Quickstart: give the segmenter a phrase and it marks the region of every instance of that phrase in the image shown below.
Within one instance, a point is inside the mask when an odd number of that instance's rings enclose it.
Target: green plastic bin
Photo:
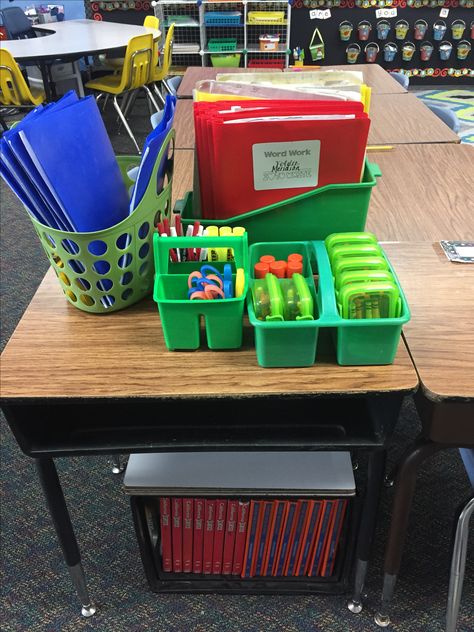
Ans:
[[[67,299],[74,306],[85,311],[98,314],[114,312],[134,304],[152,291],[154,270],[152,255],[152,239],[158,215],[170,217],[171,211],[172,161],[168,161],[166,177],[168,181],[161,193],[156,194],[156,186],[158,169],[169,143],[174,143],[174,129],[168,136],[157,158],[148,187],[140,203],[133,213],[117,225],[104,230],[86,233],[65,232],[50,228],[30,218]],[[127,171],[141,162],[141,156],[119,156],[117,160],[127,188],[134,183],[127,177]],[[92,246],[94,253],[103,253],[94,255],[88,250]]]
[[[330,233],[364,231],[372,189],[376,184],[376,178],[382,175],[378,166],[366,160],[361,183],[339,184],[332,184],[250,212],[224,219],[203,219],[194,214],[192,192],[188,193],[186,197],[176,203],[175,211],[181,212],[184,224],[199,219],[204,226],[212,225],[223,226],[243,226],[247,230],[249,243],[310,240],[324,240]],[[238,194],[238,183],[236,179],[236,194]]]
[[[237,53],[236,54],[220,55],[215,54],[210,56],[211,60],[212,67],[240,67],[241,54]]]
[[[324,241],[307,242],[263,243],[253,244],[250,248],[250,271],[262,254],[272,254],[278,259],[284,259],[292,252],[300,252],[318,275],[318,286],[316,291],[313,280],[313,274],[307,268],[302,270],[315,299],[315,321],[303,321],[264,322],[256,318],[250,293],[247,300],[247,305],[250,322],[255,329],[255,341],[257,360],[261,367],[287,367],[310,366],[317,359],[318,336],[320,328],[328,328],[332,330],[338,365],[383,365],[393,363],[397,350],[403,325],[410,319],[410,312],[402,289],[394,271],[385,255],[391,271],[398,286],[402,302],[402,312],[400,317],[396,318],[350,320],[341,318],[337,309],[333,277]]]
[[[200,329],[201,319],[204,317],[208,348],[213,349],[238,349],[242,344],[244,304],[248,286],[248,250],[247,235],[226,237],[176,237],[161,238],[155,233],[153,244],[156,273],[154,291],[154,299],[158,306],[166,345],[169,350],[190,350],[199,348],[201,343],[201,333]],[[188,277],[191,272],[210,262],[205,261],[197,262],[169,263],[169,251],[172,248],[233,248],[235,261],[231,263],[233,270],[233,279],[235,287],[235,270],[243,267],[245,275],[245,286],[242,294],[239,298],[207,300],[191,300],[187,298],[188,284]],[[222,271],[225,262],[211,262],[213,266]]]

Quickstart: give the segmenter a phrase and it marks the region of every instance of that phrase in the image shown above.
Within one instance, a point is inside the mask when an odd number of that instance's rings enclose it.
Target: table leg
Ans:
[[[356,565],[353,596],[348,603],[349,610],[354,613],[360,613],[362,610],[362,593],[365,582],[373,539],[375,530],[378,507],[385,468],[386,454],[386,450],[378,450],[371,453],[369,457],[367,486],[366,488],[357,542],[356,555]]]
[[[82,566],[79,548],[77,542],[56,468],[52,458],[38,458],[36,462],[38,474],[58,538],[62,549],[64,558],[68,567],[73,583],[82,605],[82,615],[89,618],[97,611],[90,599]]]
[[[423,438],[419,438],[403,459],[398,470],[395,486],[395,495],[393,505],[392,516],[385,556],[383,588],[380,609],[375,616],[375,622],[382,627],[387,627],[390,623],[389,609],[391,603],[400,566],[404,543],[406,535],[410,510],[414,493],[418,468],[423,461],[444,447]]]
[[[40,62],[39,65],[42,77],[43,85],[47,102],[51,102],[53,100],[53,96],[47,65],[45,62]]]

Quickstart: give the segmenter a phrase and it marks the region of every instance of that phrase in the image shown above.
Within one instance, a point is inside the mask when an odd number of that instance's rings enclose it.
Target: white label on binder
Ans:
[[[384,18],[388,18],[397,17],[397,8],[383,8],[381,9],[377,9],[376,12],[376,17],[377,19]]]
[[[254,188],[259,191],[264,190],[316,187],[318,183],[320,148],[320,140],[309,140],[307,141],[300,141],[265,143],[254,144],[252,149],[253,157]]]
[[[331,17],[331,11],[330,9],[320,10],[316,9],[314,10],[310,10],[309,15],[311,20],[312,19],[319,19],[323,20],[328,19]]]
[[[443,8],[440,10],[440,14],[439,14],[441,18],[445,18],[448,17],[449,13],[449,9],[445,8]]]

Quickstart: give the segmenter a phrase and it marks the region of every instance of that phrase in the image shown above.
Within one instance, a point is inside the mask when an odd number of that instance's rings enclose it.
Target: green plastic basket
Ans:
[[[250,212],[224,219],[201,219],[194,210],[192,192],[188,193],[184,200],[179,200],[175,206],[175,211],[181,212],[184,224],[191,223],[198,218],[205,227],[210,225],[225,226],[244,226],[248,234],[249,243],[312,240],[323,240],[331,233],[364,231],[372,189],[376,184],[376,177],[381,175],[378,165],[366,161],[361,183],[339,184],[332,184]],[[238,185],[235,192],[238,194]]]
[[[234,38],[213,38],[208,40],[208,47],[209,51],[214,52],[218,52],[235,51],[237,47],[237,40]]]
[[[168,161],[166,177],[168,181],[161,193],[156,194],[156,186],[158,169],[169,143],[174,144],[174,129],[169,134],[156,160],[150,182],[141,202],[131,215],[115,226],[104,230],[86,233],[65,232],[50,228],[31,218],[35,229],[67,299],[74,306],[85,311],[99,314],[113,312],[132,305],[152,291],[154,270],[152,256],[152,239],[158,214],[169,217],[171,213],[172,162]],[[127,188],[134,183],[127,177],[127,171],[140,164],[141,156],[119,156],[117,160]],[[94,255],[89,251],[92,246],[94,253],[103,253]]]
[[[210,55],[212,67],[239,67],[241,58],[241,54],[237,54],[221,55]]]
[[[306,268],[303,273],[316,300],[315,321],[298,321],[264,322],[256,318],[250,293],[247,299],[247,305],[250,323],[254,326],[257,358],[259,365],[266,367],[287,367],[310,366],[317,358],[318,333],[320,328],[328,328],[332,329],[336,350],[337,362],[341,365],[383,365],[393,363],[398,347],[402,327],[410,318],[410,313],[403,291],[392,267],[386,256],[387,261],[398,287],[402,301],[402,312],[399,318],[365,319],[356,320],[344,319],[339,315],[336,303],[334,283],[328,255],[323,241],[311,242],[259,243],[250,247],[250,271],[262,254],[272,254],[278,259],[284,259],[292,252],[299,252],[317,273],[319,278],[317,292],[314,285],[313,275]]]
[[[161,238],[155,233],[153,244],[156,273],[154,291],[154,299],[158,306],[166,345],[169,350],[190,350],[200,348],[201,336],[200,325],[204,317],[208,348],[213,349],[232,349],[242,346],[243,318],[245,299],[248,287],[248,250],[247,235],[226,237],[176,237]],[[245,286],[242,295],[237,298],[213,300],[191,300],[187,298],[189,273],[210,262],[204,261],[192,261],[174,264],[169,262],[169,252],[170,248],[230,248],[234,249],[233,280],[235,285],[235,270],[243,267],[245,275]],[[212,262],[213,267],[222,270],[225,262]]]

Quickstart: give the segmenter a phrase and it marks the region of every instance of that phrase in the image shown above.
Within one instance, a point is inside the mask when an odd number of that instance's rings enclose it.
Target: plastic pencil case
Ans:
[[[248,14],[247,24],[252,25],[271,25],[284,24],[286,23],[284,11],[250,11]]]
[[[213,39],[209,39],[208,43],[208,47],[209,51],[214,52],[218,52],[235,51],[237,47],[237,40],[234,38],[215,38]]]
[[[30,218],[67,299],[74,306],[84,311],[100,314],[114,312],[134,304],[149,294],[153,288],[154,267],[152,257],[152,237],[159,213],[162,218],[171,216],[172,161],[168,161],[166,168],[167,183],[159,194],[156,193],[157,174],[170,142],[174,145],[174,129],[166,139],[158,156],[145,194],[134,212],[117,225],[104,230],[86,233],[66,232],[50,228]],[[119,156],[117,160],[127,189],[133,184],[126,173],[131,169],[140,165],[141,156]]]
[[[410,318],[410,313],[400,284],[387,258],[383,255],[399,291],[401,302],[401,316],[394,318],[362,319],[343,319],[338,311],[333,277],[326,248],[323,241],[312,242],[260,243],[252,245],[249,252],[250,271],[263,254],[271,254],[280,259],[284,259],[292,252],[303,254],[305,264],[303,274],[315,298],[315,321],[263,322],[256,318],[251,295],[247,301],[249,319],[255,330],[255,340],[258,364],[265,367],[286,367],[309,366],[317,359],[318,334],[321,328],[332,329],[336,350],[337,363],[341,365],[376,365],[391,364],[395,357],[399,342],[402,327]],[[315,288],[312,269],[318,274],[318,289]],[[307,269],[311,262],[311,270]],[[255,282],[251,278],[250,285]]]
[[[210,55],[211,61],[212,66],[217,67],[240,67],[241,54],[236,53],[232,54],[222,55],[214,54]]]
[[[226,226],[244,226],[248,234],[249,244],[260,242],[275,242],[309,240],[321,240],[333,233],[364,230],[372,190],[376,183],[376,177],[381,175],[378,165],[366,161],[361,183],[333,184],[230,218],[220,219],[203,219],[193,212],[193,193],[188,193],[186,197],[176,203],[175,210],[181,212],[184,223],[199,219],[204,227],[209,225]]]
[[[232,25],[239,26],[241,22],[241,12],[207,12],[204,16],[204,21],[205,25],[210,26],[230,26]]]
[[[247,235],[226,237],[173,237],[161,238],[155,233],[153,244],[156,273],[154,289],[154,299],[158,306],[166,345],[169,350],[196,349],[200,347],[200,326],[201,316],[205,321],[207,343],[210,349],[228,349],[239,348],[242,343],[243,319],[245,297],[248,287],[248,252]],[[169,252],[173,248],[205,248],[209,249],[230,248],[234,249],[233,278],[235,286],[235,270],[243,267],[245,275],[245,285],[241,296],[228,299],[202,300],[191,300],[187,298],[188,286],[188,276],[192,271],[199,270],[207,261],[191,261],[180,263],[170,263]],[[212,265],[219,269],[226,262],[214,262]]]

